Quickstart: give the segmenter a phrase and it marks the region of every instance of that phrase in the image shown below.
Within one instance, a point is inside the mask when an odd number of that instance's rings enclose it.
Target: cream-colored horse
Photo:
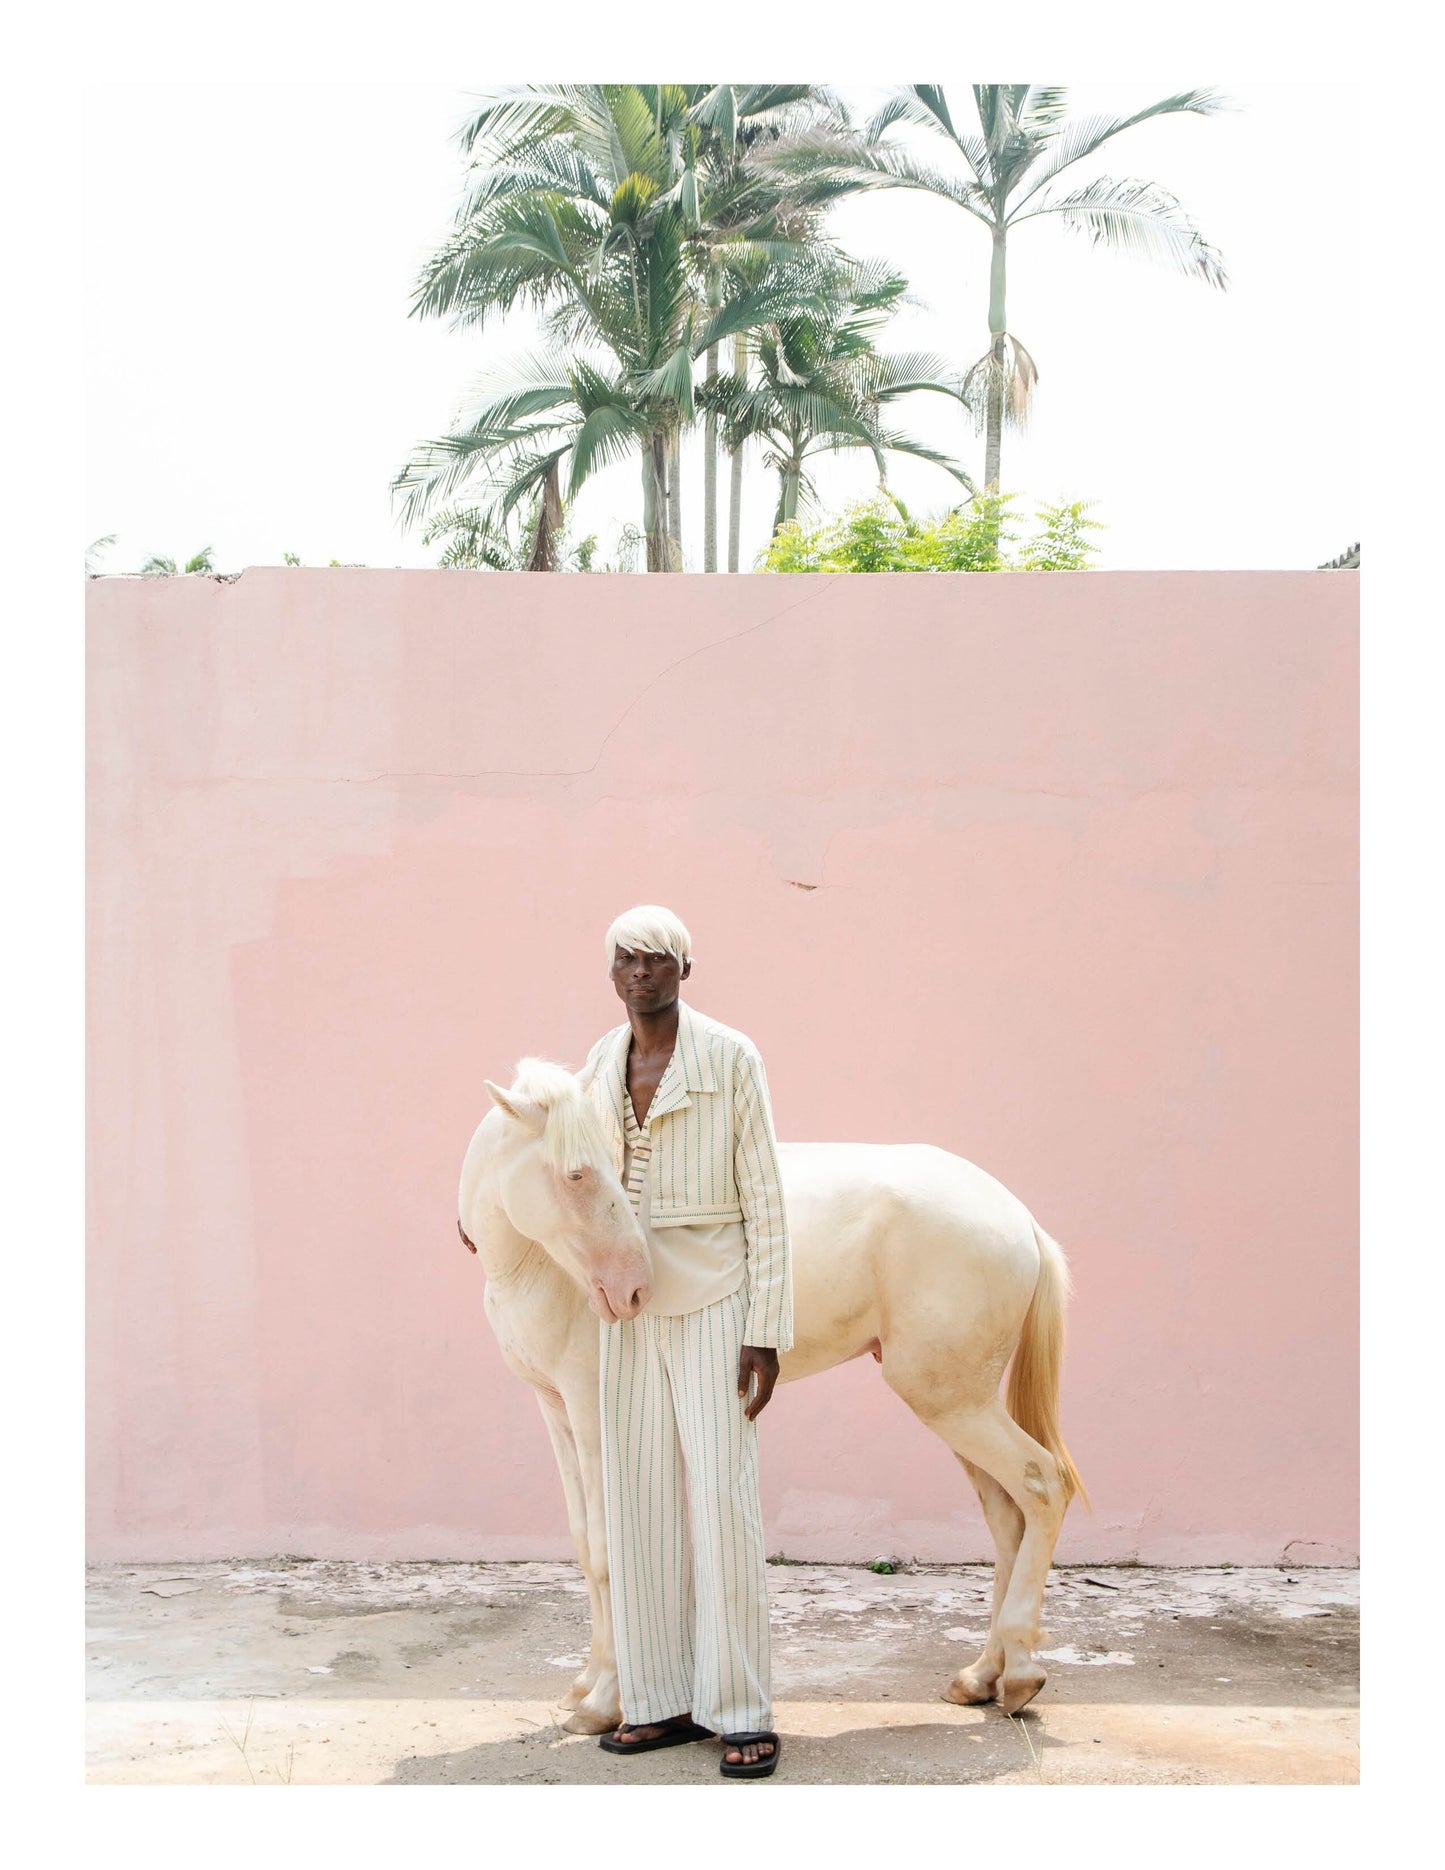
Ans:
[[[965,1704],[995,1699],[1011,1714],[1035,1697],[1046,1677],[1034,1656],[1045,1581],[1065,1509],[1081,1484],[1059,1433],[1056,1406],[1068,1275],[1062,1251],[1003,1186],[961,1157],[925,1144],[778,1144],[793,1259],[795,1343],[780,1355],[780,1380],[786,1383],[869,1353],[880,1361],[884,1380],[955,1453],[976,1488],[997,1550],[991,1623],[983,1651],[947,1683],[945,1698]],[[611,1625],[598,1411],[598,1318],[635,1316],[649,1297],[651,1272],[644,1237],[612,1164],[611,1143],[579,1079],[560,1065],[529,1057],[509,1090],[485,1081],[494,1103],[470,1141],[461,1176],[458,1223],[486,1269],[485,1307],[508,1366],[534,1388],[557,1456],[575,1548],[591,1599],[592,1641],[587,1665],[563,1699],[571,1732],[602,1732],[622,1720]],[[997,1391],[1011,1357],[1006,1407]]]

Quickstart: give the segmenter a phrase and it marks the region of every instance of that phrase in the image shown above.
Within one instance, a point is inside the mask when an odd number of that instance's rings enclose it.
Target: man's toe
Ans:
[[[758,1760],[769,1756],[775,1751],[774,1744],[770,1740],[758,1743],[746,1743],[740,1749],[736,1746],[730,1747],[725,1756],[729,1764],[745,1763],[754,1763]]]

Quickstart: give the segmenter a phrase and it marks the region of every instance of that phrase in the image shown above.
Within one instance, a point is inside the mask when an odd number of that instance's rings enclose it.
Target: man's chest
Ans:
[[[654,1095],[671,1060],[671,1055],[659,1058],[640,1058],[630,1049],[626,1064],[626,1087],[638,1125],[645,1124]]]

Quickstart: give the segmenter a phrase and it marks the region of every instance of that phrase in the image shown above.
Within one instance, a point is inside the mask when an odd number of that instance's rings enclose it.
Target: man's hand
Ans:
[[[465,1231],[459,1218],[457,1224],[461,1239],[468,1251],[474,1254],[478,1251],[474,1244],[468,1236]]]
[[[740,1356],[738,1393],[740,1397],[747,1397],[751,1378],[756,1375],[757,1389],[752,1401],[744,1410],[749,1420],[754,1420],[769,1401],[779,1373],[779,1360],[776,1348],[743,1345]]]

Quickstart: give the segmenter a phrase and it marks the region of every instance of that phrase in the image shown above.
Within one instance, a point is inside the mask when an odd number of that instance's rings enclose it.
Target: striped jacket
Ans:
[[[649,1169],[650,1220],[659,1226],[741,1219],[746,1240],[748,1304],[744,1343],[787,1350],[793,1343],[791,1259],[786,1214],[769,1093],[761,1056],[751,1039],[678,1000],[677,1042],[649,1106],[648,1121],[654,1140]],[[627,1058],[632,1030],[626,1021],[606,1033],[592,1048],[580,1074],[612,1137],[615,1172],[623,1172]]]

